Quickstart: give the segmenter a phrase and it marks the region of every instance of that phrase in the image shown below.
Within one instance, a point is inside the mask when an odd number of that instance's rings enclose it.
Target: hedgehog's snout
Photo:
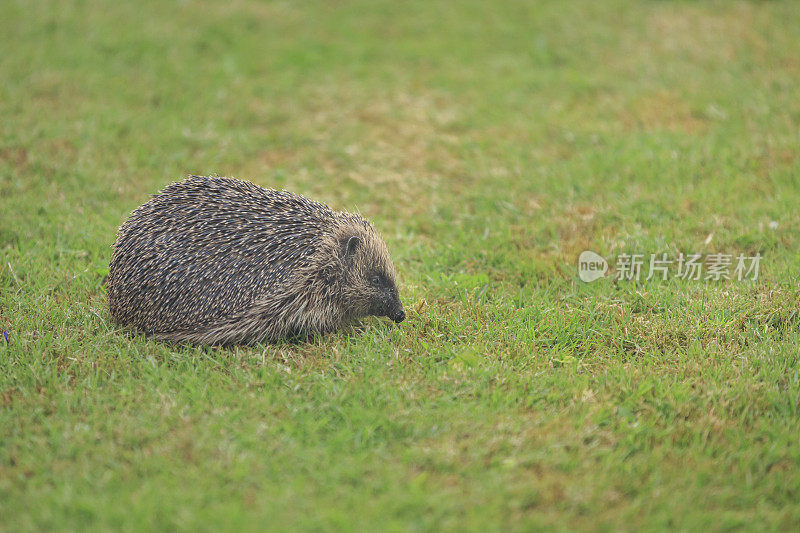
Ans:
[[[379,316],[385,316],[398,324],[405,320],[406,316],[402,304],[397,297],[388,301],[384,301],[372,314]]]
[[[386,308],[388,312],[386,314],[390,319],[399,324],[401,322],[405,319],[405,314],[403,306],[395,287],[392,287],[388,295]]]
[[[405,314],[404,310],[401,308],[395,312],[390,318],[396,323],[401,323],[405,318]]]
[[[403,306],[401,302],[394,291],[385,291],[384,297],[374,303],[370,314],[377,316],[383,316],[387,317],[396,323],[402,322],[406,317]]]

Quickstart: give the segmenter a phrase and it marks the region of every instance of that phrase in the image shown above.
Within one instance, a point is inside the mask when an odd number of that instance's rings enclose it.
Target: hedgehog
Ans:
[[[287,191],[264,188],[247,181],[224,177],[191,176],[185,180],[171,184],[135,210],[117,231],[107,282],[108,307],[115,322],[160,340],[215,345],[252,344],[333,332],[365,316],[384,316],[400,324],[406,317],[398,292],[396,271],[384,241],[370,222],[357,214],[335,211],[323,204]]]

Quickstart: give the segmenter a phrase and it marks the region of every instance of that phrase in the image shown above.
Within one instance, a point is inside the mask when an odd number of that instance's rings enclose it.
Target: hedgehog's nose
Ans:
[[[405,314],[404,310],[400,309],[392,318],[392,319],[395,323],[399,323],[403,321],[405,318]]]

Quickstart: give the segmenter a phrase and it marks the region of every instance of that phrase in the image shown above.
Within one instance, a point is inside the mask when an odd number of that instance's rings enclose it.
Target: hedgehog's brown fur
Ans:
[[[368,315],[388,316],[399,323],[405,317],[397,289],[396,274],[385,243],[370,223],[359,215],[334,211],[324,205],[289,192],[266,189],[244,181],[228,178],[194,176],[170,185],[134,211],[118,232],[110,265],[107,289],[110,312],[117,323],[135,328],[160,339],[208,344],[248,344],[306,333],[334,331],[350,321]]]

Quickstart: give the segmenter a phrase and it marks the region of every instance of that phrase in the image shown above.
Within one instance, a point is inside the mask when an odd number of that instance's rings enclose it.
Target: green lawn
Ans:
[[[0,11],[0,329],[10,332],[8,345],[0,338],[0,530],[473,530],[798,530],[800,522],[800,4],[788,1],[377,2],[41,1],[3,0]],[[393,252],[408,320],[399,327],[379,319],[307,343],[231,348],[173,347],[130,334],[111,323],[103,288],[116,228],[148,195],[190,173],[230,175],[307,195],[336,209],[357,210],[376,224]],[[758,280],[579,281],[576,257],[587,248],[611,260],[619,254],[762,254]]]

